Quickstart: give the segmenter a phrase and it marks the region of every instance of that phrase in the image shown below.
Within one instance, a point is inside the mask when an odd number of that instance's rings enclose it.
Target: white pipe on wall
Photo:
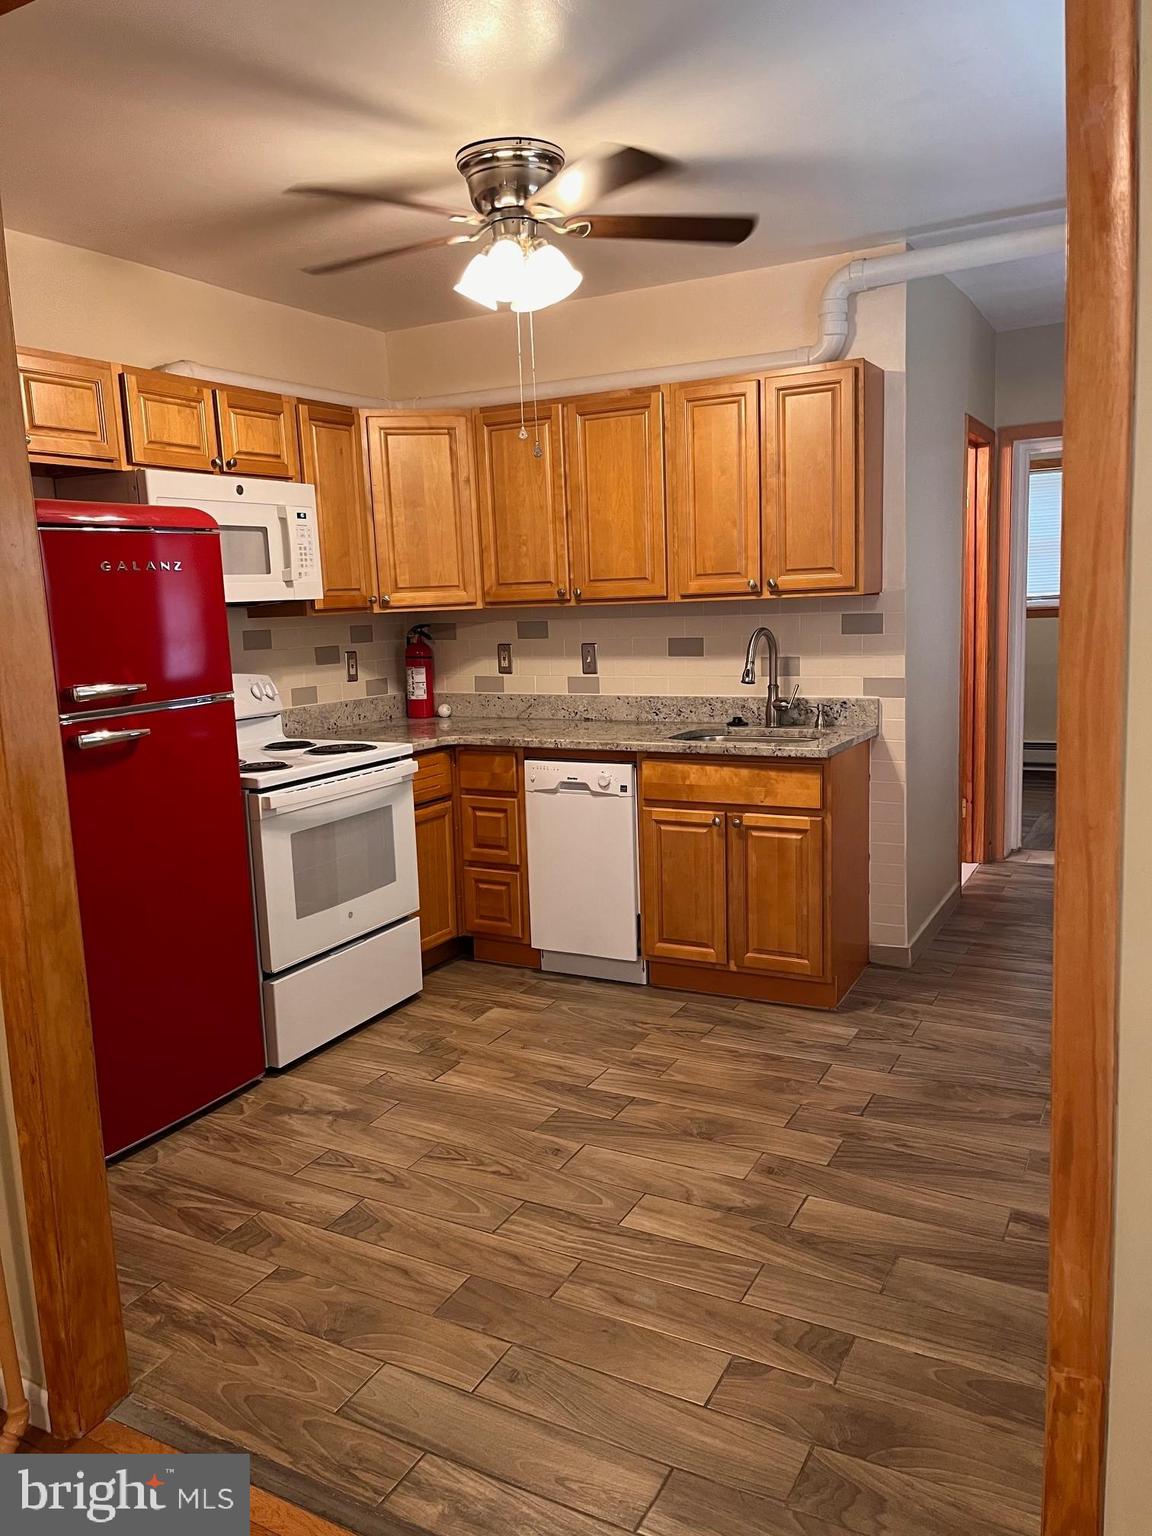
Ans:
[[[851,299],[856,293],[935,276],[1062,252],[1066,246],[1067,225],[1063,223],[875,257],[854,258],[834,272],[824,287],[819,305],[819,339],[812,345],[763,354],[624,371],[587,378],[547,381],[545,388],[550,398],[602,390],[712,378],[834,361],[843,356],[850,336]],[[496,389],[393,401],[396,406],[434,408],[445,406],[504,404],[516,396],[508,386]]]

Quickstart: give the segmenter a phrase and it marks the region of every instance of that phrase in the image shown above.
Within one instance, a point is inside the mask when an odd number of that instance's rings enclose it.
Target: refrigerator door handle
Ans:
[[[81,733],[71,739],[71,745],[80,750],[89,750],[128,742],[151,735],[151,730],[147,728],[134,728],[115,730],[100,730]]]
[[[66,690],[72,700],[79,703],[140,693],[146,691],[147,683],[93,683],[76,685]]]

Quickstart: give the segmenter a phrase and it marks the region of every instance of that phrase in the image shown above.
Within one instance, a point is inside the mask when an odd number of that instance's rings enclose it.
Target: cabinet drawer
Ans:
[[[641,767],[641,794],[645,802],[704,804],[719,806],[764,806],[819,810],[822,804],[823,769],[820,763],[711,763],[686,760],[650,758],[643,761]]]
[[[516,799],[465,794],[461,796],[460,807],[462,856],[465,862],[500,865],[515,868],[520,866],[519,803]]]
[[[414,799],[417,806],[448,797],[452,794],[452,778],[451,753],[447,750],[437,750],[419,755],[416,760],[418,769],[414,783]]]
[[[466,866],[463,871],[464,928],[470,934],[514,940],[525,940],[523,892],[520,873],[512,870]]]
[[[519,781],[516,753],[480,749],[464,749],[459,752],[457,767],[458,781],[461,791],[477,791],[516,794]]]

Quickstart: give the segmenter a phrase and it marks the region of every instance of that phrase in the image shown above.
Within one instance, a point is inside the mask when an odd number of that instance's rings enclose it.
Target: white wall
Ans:
[[[1024,740],[1056,741],[1057,705],[1057,661],[1059,622],[1057,617],[1032,617],[1025,620]]]
[[[11,1095],[8,1055],[4,1037],[3,1001],[0,997],[0,1259],[5,1275],[26,1390],[32,1410],[32,1422],[43,1429],[48,1427],[43,1367],[33,1286],[14,1111]]]
[[[909,284],[907,312],[907,682],[906,721],[908,931],[912,941],[955,890],[958,878],[960,657],[966,414],[988,423],[995,408],[994,332],[969,299],[944,277]]]
[[[5,232],[16,343],[151,368],[184,358],[216,368],[375,398],[388,397],[387,340],[382,332],[251,297],[126,260],[9,230]]]
[[[1059,324],[997,333],[995,340],[995,416],[986,419],[987,424],[999,427],[1056,421],[1063,416],[1063,362],[1065,326]]]

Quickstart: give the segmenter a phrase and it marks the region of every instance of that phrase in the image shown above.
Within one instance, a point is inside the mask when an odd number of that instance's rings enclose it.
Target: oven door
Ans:
[[[254,878],[263,970],[274,975],[413,914],[419,908],[412,779],[417,767],[411,758],[312,782],[249,796]]]

